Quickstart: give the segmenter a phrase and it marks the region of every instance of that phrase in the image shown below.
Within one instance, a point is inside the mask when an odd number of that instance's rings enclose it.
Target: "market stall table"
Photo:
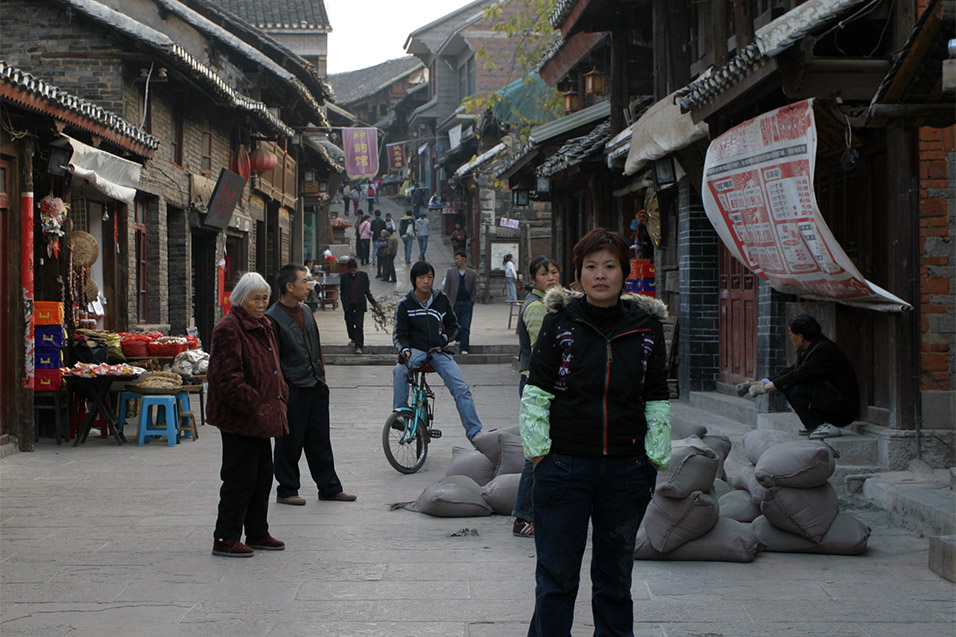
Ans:
[[[118,445],[124,444],[126,440],[122,427],[118,426],[116,416],[106,400],[112,385],[116,381],[126,381],[134,379],[138,376],[124,375],[107,375],[90,377],[70,376],[65,377],[71,391],[78,396],[89,401],[90,405],[73,444],[74,447],[85,441],[97,416],[100,416]]]

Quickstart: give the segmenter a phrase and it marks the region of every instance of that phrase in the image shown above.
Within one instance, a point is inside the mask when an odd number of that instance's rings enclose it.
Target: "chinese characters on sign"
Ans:
[[[352,178],[373,177],[377,174],[379,169],[377,128],[343,128],[343,149],[345,153],[347,175]]]
[[[705,161],[702,194],[706,213],[724,244],[736,258],[779,291],[813,299],[828,300],[885,311],[899,311],[909,308],[909,304],[865,279],[835,239],[818,209],[813,186],[817,140],[812,100],[806,100],[767,113],[739,125],[714,140],[709,147]]]
[[[503,217],[499,219],[499,225],[502,227],[506,227],[516,229],[520,229],[520,221],[517,219],[511,219]]]
[[[397,172],[401,170],[405,167],[405,152],[404,143],[386,144],[386,149],[389,160],[389,170],[392,171]]]

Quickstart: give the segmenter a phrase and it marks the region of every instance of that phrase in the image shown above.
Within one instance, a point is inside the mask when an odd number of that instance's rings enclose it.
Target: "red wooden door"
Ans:
[[[719,380],[724,383],[735,384],[745,379],[755,378],[757,331],[757,277],[732,256],[721,243],[719,249],[719,359]]]
[[[0,393],[0,441],[4,442],[12,428],[10,403],[13,393],[10,389],[13,378],[10,330],[13,325],[13,316],[16,306],[8,296],[12,290],[10,277],[11,271],[9,259],[19,257],[9,252],[10,228],[10,211],[9,204],[11,171],[9,162],[0,160],[0,293],[6,301],[0,309],[0,337],[3,345],[0,349],[0,388],[4,388]]]

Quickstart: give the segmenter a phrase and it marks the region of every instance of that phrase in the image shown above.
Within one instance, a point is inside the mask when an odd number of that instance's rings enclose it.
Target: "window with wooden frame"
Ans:
[[[181,100],[177,100],[172,111],[172,131],[171,140],[172,162],[178,166],[183,166],[184,115],[183,110],[183,104]]]
[[[134,234],[133,251],[135,276],[134,281],[136,304],[136,319],[138,323],[147,323],[148,309],[147,297],[148,281],[148,261],[146,219],[147,203],[141,200],[135,200],[133,226]]]
[[[201,173],[207,176],[211,174],[212,170],[212,134],[211,130],[204,130],[201,135]]]

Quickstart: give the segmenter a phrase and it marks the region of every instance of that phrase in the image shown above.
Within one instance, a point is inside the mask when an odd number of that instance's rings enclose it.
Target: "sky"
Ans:
[[[406,55],[403,47],[408,35],[419,28],[470,3],[474,0],[325,0],[325,6],[333,29],[328,38],[328,51],[327,68],[329,75],[369,67],[385,61]]]

